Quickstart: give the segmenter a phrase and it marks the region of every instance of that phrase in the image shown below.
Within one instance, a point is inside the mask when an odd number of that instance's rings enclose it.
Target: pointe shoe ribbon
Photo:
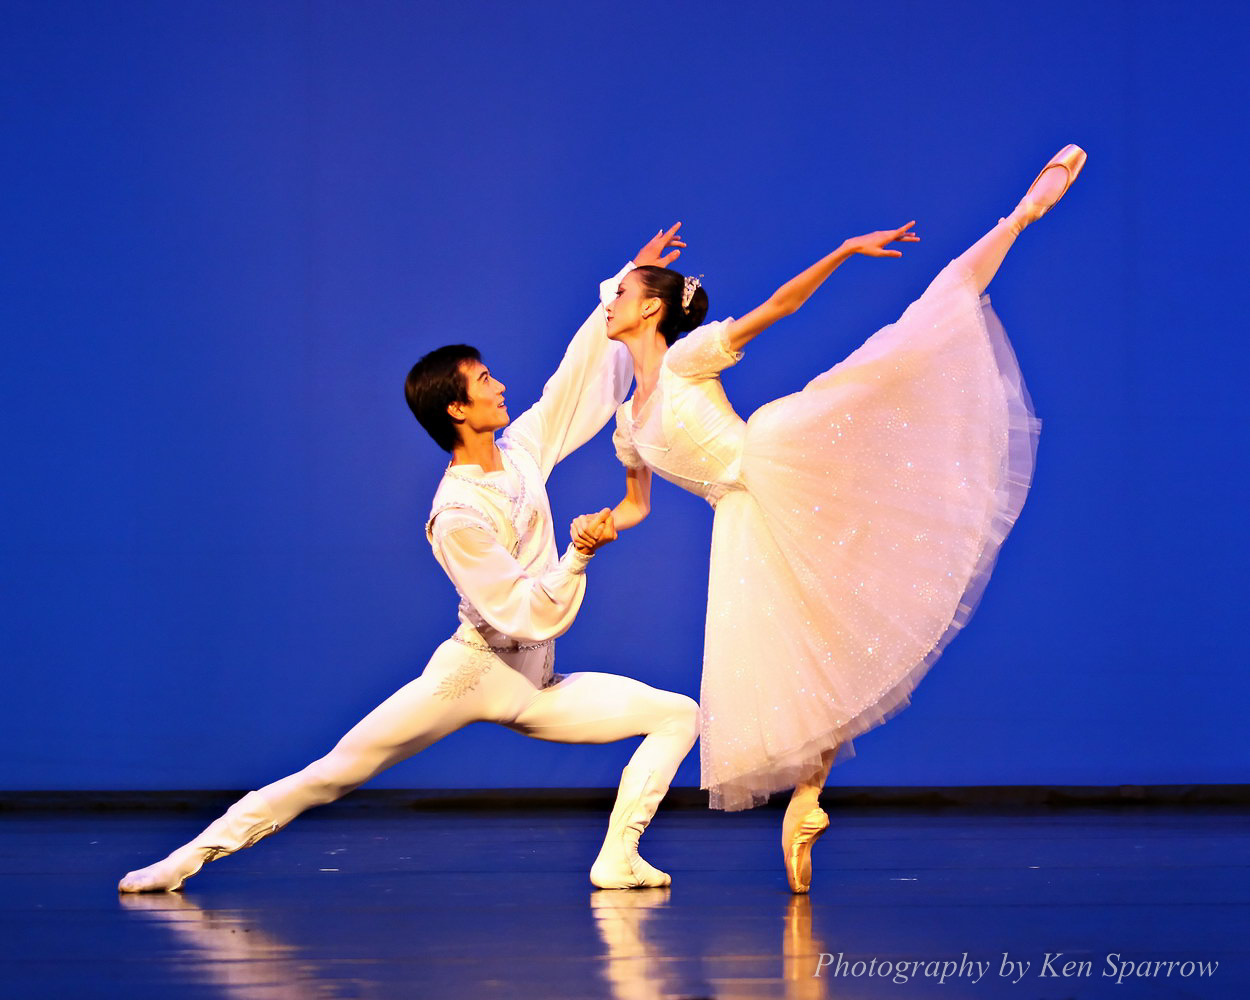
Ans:
[[[792,892],[800,894],[809,892],[811,875],[810,854],[814,843],[822,836],[829,826],[829,818],[823,810],[818,807],[807,814],[798,826],[785,850],[785,869]]]

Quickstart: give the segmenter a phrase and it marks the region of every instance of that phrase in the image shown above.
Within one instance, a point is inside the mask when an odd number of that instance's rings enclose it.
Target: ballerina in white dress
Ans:
[[[900,317],[799,392],[763,406],[745,422],[731,409],[718,376],[756,335],[796,309],[850,256],[900,257],[890,244],[917,241],[912,224],[848,240],[743,317],[699,326],[707,311],[707,295],[697,280],[657,266],[628,271],[607,311],[607,336],[629,347],[635,365],[636,393],[617,412],[616,450],[627,470],[627,497],[613,514],[618,531],[636,524],[649,510],[649,470],[708,500],[715,507],[702,686],[702,781],[714,808],[733,810],[759,805],[776,791],[795,789],[783,823],[783,858],[793,892],[809,890],[811,846],[829,823],[817,800],[834,760],[851,754],[851,740],[905,708],[910,692],[972,612],[1001,545],[1022,507],[1031,479],[1038,427],[1013,352],[983,293],[1020,231],[1058,202],[1085,163],[1084,151],[1069,145],[1047,164],[1016,209],[946,268]],[[579,518],[572,528],[576,540],[587,522]]]

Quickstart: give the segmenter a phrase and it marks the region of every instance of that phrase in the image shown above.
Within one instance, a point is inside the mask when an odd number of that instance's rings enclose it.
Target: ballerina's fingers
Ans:
[[[663,229],[659,230],[635,256],[635,263],[652,264],[663,267],[679,256],[681,250],[675,249],[670,253],[663,252],[671,248],[684,248],[686,244],[678,233],[682,224],[680,220],[667,230]]]
[[[678,222],[668,232],[663,234],[664,238],[663,248],[675,248],[659,259],[659,266],[666,267],[681,255],[681,248],[688,246],[677,233],[682,223]]]
[[[894,232],[894,240],[899,241],[916,242],[920,240],[919,234],[911,231],[916,223],[914,219]]]
[[[612,511],[609,508],[604,511],[596,533],[596,540],[598,545],[607,544],[617,539],[618,535],[612,515]]]
[[[910,229],[916,224],[914,219],[898,229],[873,235],[881,237],[880,242],[874,244],[873,248],[866,252],[873,256],[898,258],[903,256],[902,251],[895,249],[886,249],[887,244],[893,242],[920,242],[920,237]]]

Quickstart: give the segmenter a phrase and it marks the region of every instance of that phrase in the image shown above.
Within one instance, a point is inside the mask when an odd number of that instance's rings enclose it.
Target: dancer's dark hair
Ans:
[[[686,278],[676,270],[650,265],[636,267],[633,273],[638,274],[645,296],[659,298],[664,306],[663,314],[658,325],[658,331],[670,346],[682,335],[698,327],[706,316],[708,308],[708,296],[702,286],[695,288],[688,306],[683,308],[682,301]]]
[[[405,397],[409,407],[420,424],[443,450],[451,452],[460,441],[457,423],[446,410],[452,403],[469,403],[467,381],[460,364],[469,361],[481,361],[480,352],[474,347],[461,344],[443,346],[426,354],[412,367],[405,381]]]

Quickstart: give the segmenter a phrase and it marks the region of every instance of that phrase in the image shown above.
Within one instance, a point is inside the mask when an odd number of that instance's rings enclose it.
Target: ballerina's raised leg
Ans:
[[[978,289],[983,292],[997,272],[1017,236],[1030,224],[1038,220],[1060,200],[1081,170],[1086,160],[1086,153],[1078,146],[1070,144],[1053,157],[1039,174],[1024,197],[1012,212],[961,255],[959,259],[973,276]]]
[[[1086,160],[1086,153],[1077,145],[1068,145],[1052,158],[1041,171],[1015,209],[960,256],[957,260],[971,276],[978,290],[983,292],[994,277],[1018,235],[1030,224],[1038,220],[1060,200],[1080,172]],[[782,846],[786,873],[792,892],[805,893],[809,891],[811,878],[811,851],[814,844],[829,826],[829,817],[819,806],[819,795],[826,781],[835,752],[831,749],[823,754],[821,764],[795,787],[783,819]]]

